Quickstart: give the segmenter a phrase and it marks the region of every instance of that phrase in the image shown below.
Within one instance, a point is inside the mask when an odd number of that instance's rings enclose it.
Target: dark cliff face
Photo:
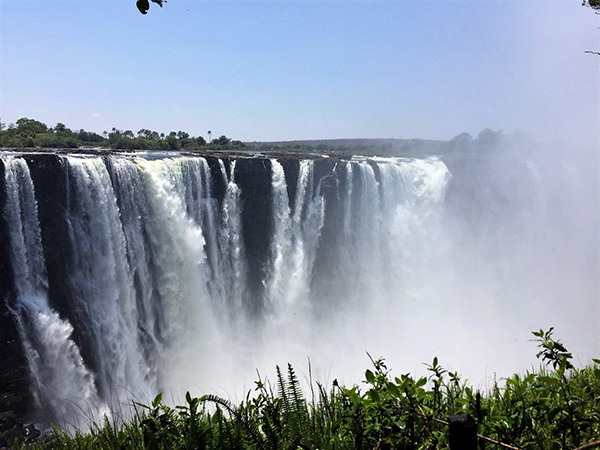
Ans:
[[[21,422],[27,420],[33,404],[29,389],[29,376],[27,362],[19,337],[14,319],[8,308],[15,296],[12,269],[10,265],[10,253],[5,210],[6,200],[4,166],[0,161],[0,237],[0,289],[0,448],[10,445],[13,437],[18,437],[19,431],[23,429]]]
[[[213,197],[217,200],[219,205],[221,205],[223,199],[226,191],[227,186],[225,181],[223,178],[219,162],[219,158],[213,157],[205,157],[209,166],[211,175],[211,192]],[[228,173],[230,173],[231,161],[226,158],[223,162]]]
[[[70,300],[71,295],[68,286],[68,256],[71,250],[68,232],[67,218],[67,208],[69,197],[68,178],[64,161],[59,157],[52,155],[34,155],[26,158],[30,171],[35,190],[45,259],[49,282],[49,304],[62,316],[71,319]]]
[[[271,195],[272,191],[271,184],[271,161],[264,159],[238,159],[235,168],[235,179],[241,191],[242,209],[242,228],[244,232],[244,242],[248,266],[248,276],[249,302],[248,307],[251,313],[259,315],[263,308],[261,299],[264,287],[262,281],[265,277],[266,266],[270,253],[270,236],[273,224]]]
[[[284,170],[286,183],[290,207],[291,209],[295,203],[296,195],[297,185],[299,173],[299,166],[300,164],[298,159],[294,159],[288,158],[284,159],[278,159],[278,161],[282,166]]]

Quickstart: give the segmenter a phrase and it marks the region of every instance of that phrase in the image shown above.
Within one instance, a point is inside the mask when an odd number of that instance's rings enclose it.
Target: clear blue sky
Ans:
[[[181,130],[206,135],[206,130],[244,140],[272,140],[352,137],[414,137],[447,139],[465,130],[475,135],[484,128],[521,129],[545,140],[562,139],[590,145],[599,143],[600,113],[600,57],[582,53],[586,50],[600,51],[600,18],[576,0],[382,1],[233,1],[171,0],[162,9],[153,4],[146,17],[137,12],[134,0],[0,0],[0,116],[6,124],[26,115],[53,125],[59,120],[76,129],[104,130],[149,128],[162,132]]]

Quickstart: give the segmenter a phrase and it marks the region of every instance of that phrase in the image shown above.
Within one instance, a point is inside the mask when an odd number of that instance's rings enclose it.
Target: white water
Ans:
[[[219,255],[222,261],[220,277],[220,283],[223,287],[225,298],[228,302],[230,314],[237,318],[235,311],[241,311],[244,305],[244,299],[247,271],[242,232],[241,209],[241,192],[235,181],[235,161],[231,162],[230,174],[228,174],[223,161],[219,160],[220,169],[224,181],[227,185],[222,207],[221,220],[218,236],[219,248]]]
[[[276,320],[296,313],[294,306],[308,306],[310,301],[310,281],[324,218],[324,201],[318,189],[314,193],[313,184],[313,165],[308,161],[300,161],[295,200],[292,208],[289,207],[289,201],[283,168],[279,162],[272,160],[272,177],[274,224],[274,234],[271,246],[271,265],[266,283],[267,289],[267,297]]]
[[[256,369],[272,373],[275,364],[293,363],[304,369],[310,356],[316,377],[359,382],[368,363],[365,352],[386,357],[397,372],[415,371],[436,355],[483,386],[490,385],[492,373],[522,370],[534,361],[535,350],[528,341],[530,330],[554,325],[573,341],[584,362],[600,347],[594,333],[598,326],[597,239],[584,224],[594,215],[581,212],[589,185],[577,169],[566,172],[557,191],[535,163],[517,164],[524,180],[500,179],[504,169],[485,175],[493,180],[483,190],[476,186],[458,194],[449,188],[457,179],[440,159],[365,158],[339,162],[327,181],[337,187],[335,196],[326,198],[323,179],[316,179],[314,160],[301,160],[291,200],[282,163],[271,159],[271,225],[261,299],[251,298],[244,233],[263,233],[267,230],[244,230],[242,193],[236,179],[236,160],[227,165],[220,159],[215,173],[204,158],[64,157],[69,176],[70,287],[77,324],[60,318],[48,305],[44,262],[33,187],[27,166],[22,158],[5,158],[8,221],[11,233],[11,261],[18,293],[14,309],[26,347],[40,407],[51,405],[54,416],[71,421],[76,413],[67,405],[81,396],[85,404],[104,405],[113,409],[132,396],[144,401],[161,391],[177,400],[185,390],[235,396],[252,387]],[[85,363],[70,334],[78,326],[91,356]],[[212,190],[216,180],[224,187],[222,201],[217,201]],[[261,303],[260,318],[249,306]],[[562,298],[574,298],[568,308]],[[39,357],[48,352],[57,358]],[[41,389],[56,384],[57,390]]]
[[[140,396],[149,391],[156,389],[156,382],[152,379],[150,367],[144,357],[138,340],[137,321],[137,308],[131,268],[128,262],[126,242],[116,198],[106,166],[100,158],[86,158],[68,157],[68,174],[72,181],[70,195],[73,203],[69,213],[69,220],[72,251],[71,257],[74,262],[71,268],[70,280],[79,314],[86,327],[96,366],[97,382],[103,397],[111,404],[117,403],[121,389],[130,390],[134,396]]]
[[[93,376],[84,364],[78,348],[70,338],[74,328],[59,316],[48,304],[47,293],[48,284],[41,242],[41,236],[33,185],[28,168],[24,160],[19,158],[7,158],[3,160],[5,168],[6,203],[4,212],[8,217],[12,269],[17,280],[15,302],[9,305],[16,319],[30,367],[34,399],[45,420],[67,428],[78,423],[73,420],[87,414],[94,415],[108,412],[98,397]]]

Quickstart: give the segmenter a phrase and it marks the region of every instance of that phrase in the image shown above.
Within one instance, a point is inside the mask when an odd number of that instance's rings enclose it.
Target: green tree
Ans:
[[[39,133],[44,133],[48,131],[47,125],[37,120],[31,119],[25,117],[17,120],[16,125],[16,132],[22,136],[33,137]]]
[[[180,146],[180,143],[176,137],[175,133],[173,132],[166,137],[166,141],[170,150],[179,150]]]
[[[222,135],[217,139],[213,142],[217,145],[222,146],[226,146],[230,144],[231,140],[224,135]]]
[[[55,125],[54,130],[55,133],[62,133],[66,131],[67,129],[65,125],[65,124],[59,122]]]

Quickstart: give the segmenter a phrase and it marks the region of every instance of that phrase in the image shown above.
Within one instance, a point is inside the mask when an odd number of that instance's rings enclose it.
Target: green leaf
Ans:
[[[369,394],[373,402],[379,402],[380,400],[380,396],[378,391],[374,389],[373,389],[369,391]]]
[[[400,391],[397,385],[393,383],[389,382],[387,385],[388,391],[393,395],[396,397],[399,397],[400,395]]]
[[[157,408],[160,404],[162,400],[162,393],[159,393],[152,402],[152,406],[153,408]]]
[[[370,384],[373,384],[375,380],[375,377],[372,371],[368,369],[367,369],[365,373],[366,379]]]
[[[558,383],[558,379],[554,377],[550,376],[539,375],[538,380],[546,384],[552,385],[553,386],[557,384]]]

